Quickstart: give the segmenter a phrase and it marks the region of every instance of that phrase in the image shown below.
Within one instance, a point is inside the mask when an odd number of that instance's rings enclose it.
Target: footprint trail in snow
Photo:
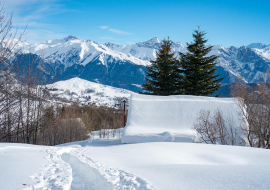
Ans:
[[[45,149],[48,154],[46,158],[48,161],[48,165],[36,175],[32,176],[33,179],[36,180],[36,184],[32,186],[28,186],[26,189],[36,190],[55,189],[72,190],[79,189],[112,190],[148,190],[157,189],[148,182],[148,181],[138,176],[119,169],[109,168],[97,161],[95,161],[88,157],[83,154],[91,148],[77,146],[73,146],[71,147],[53,147]]]

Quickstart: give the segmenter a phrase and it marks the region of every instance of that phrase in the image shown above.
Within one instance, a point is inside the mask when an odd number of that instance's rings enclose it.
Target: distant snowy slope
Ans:
[[[255,52],[263,57],[268,58],[266,59],[270,60],[270,44],[269,46],[262,48],[255,48],[253,49]]]
[[[48,86],[51,90],[50,93],[61,98],[63,98],[70,101],[75,101],[85,105],[86,104],[93,104],[97,105],[104,106],[114,107],[115,105],[120,103],[118,102],[124,99],[128,99],[133,92],[124,89],[116,88],[111,86],[103,85],[98,83],[92,82],[78,78],[76,77],[77,78],[68,79],[70,80],[59,81]]]

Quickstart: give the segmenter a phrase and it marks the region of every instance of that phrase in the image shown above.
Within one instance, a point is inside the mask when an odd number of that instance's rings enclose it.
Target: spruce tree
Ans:
[[[224,79],[218,77],[221,75],[215,75],[215,71],[218,70],[214,67],[216,63],[215,61],[219,57],[214,55],[208,56],[207,55],[211,50],[213,46],[205,46],[205,42],[209,41],[204,38],[205,32],[202,31],[201,32],[199,26],[198,29],[194,31],[193,35],[194,41],[193,43],[187,43],[187,48],[188,52],[186,54],[180,53],[179,67],[183,68],[183,82],[184,94],[191,95],[209,96],[219,89],[221,85],[220,82]]]
[[[175,94],[177,89],[179,91],[180,88],[177,86],[182,83],[180,83],[178,64],[173,52],[171,52],[171,48],[172,42],[171,42],[168,37],[168,40],[163,40],[161,44],[161,46],[158,50],[155,61],[151,60],[151,65],[147,67],[146,82],[146,83],[142,85],[143,92],[140,92],[145,94],[160,95],[171,95]]]

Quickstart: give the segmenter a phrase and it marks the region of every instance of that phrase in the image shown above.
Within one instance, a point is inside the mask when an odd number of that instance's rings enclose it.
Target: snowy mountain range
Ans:
[[[151,40],[130,45],[119,45],[111,43],[99,44],[90,40],[83,40],[74,36],[69,36],[63,39],[56,39],[34,44],[25,44],[23,54],[31,53],[43,56],[47,60],[43,69],[52,78],[60,80],[78,77],[86,80],[116,87],[128,89],[136,92],[142,89],[139,86],[145,82],[146,66],[150,65],[150,60],[154,60],[157,51],[162,41],[157,38],[152,38]],[[227,47],[220,45],[215,45],[209,55],[219,55],[217,67],[221,77],[227,77],[223,80],[223,84],[228,84],[240,80],[250,83],[258,82],[261,78],[261,74],[270,67],[270,45],[258,43],[254,43],[247,46],[237,47]],[[187,51],[186,46],[179,42],[172,42],[172,50],[176,52],[181,52],[185,53]]]

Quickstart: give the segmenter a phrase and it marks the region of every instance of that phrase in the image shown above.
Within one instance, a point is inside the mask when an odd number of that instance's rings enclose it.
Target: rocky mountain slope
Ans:
[[[217,61],[218,62],[217,66],[218,70],[217,72],[223,77],[227,78],[223,80],[223,84],[227,84],[232,83],[238,80],[242,80],[246,82],[256,82],[260,80],[263,73],[269,67],[270,63],[270,45],[261,44],[257,43],[249,46],[251,47],[246,46],[238,47],[230,46],[232,47],[226,47],[221,45],[217,45],[213,46],[212,50],[208,55],[218,55],[219,57]],[[127,54],[131,54],[136,57],[145,60],[155,60],[155,55],[157,50],[160,46],[161,41],[156,38],[151,39],[151,40],[144,42],[131,45],[118,45],[110,43],[106,43],[105,45],[110,48],[114,50],[122,52]],[[182,43],[178,42],[172,42],[172,51],[186,53],[187,51],[186,47]],[[261,47],[261,49],[255,48],[249,48],[252,47]]]
[[[130,45],[119,45],[111,43],[99,44],[90,40],[83,40],[73,36],[69,36],[63,39],[57,39],[29,45],[25,44],[24,53],[26,54],[30,52],[44,57],[46,61],[45,65],[42,69],[52,78],[56,80],[60,80],[77,77],[88,80],[111,86],[128,89],[136,92],[141,90],[140,85],[144,83],[145,74],[147,65],[150,65],[150,60],[154,60],[157,51],[160,46],[161,40],[154,38],[145,42],[138,43]],[[259,81],[263,72],[270,67],[270,46],[265,44],[255,43],[248,46],[236,47],[225,47],[221,45],[215,45],[209,55],[219,55],[217,67],[219,73],[223,77],[227,77],[223,80],[223,84],[229,84],[234,82],[240,80],[250,83]],[[173,42],[172,47],[172,51],[186,53],[186,48],[181,42]]]

